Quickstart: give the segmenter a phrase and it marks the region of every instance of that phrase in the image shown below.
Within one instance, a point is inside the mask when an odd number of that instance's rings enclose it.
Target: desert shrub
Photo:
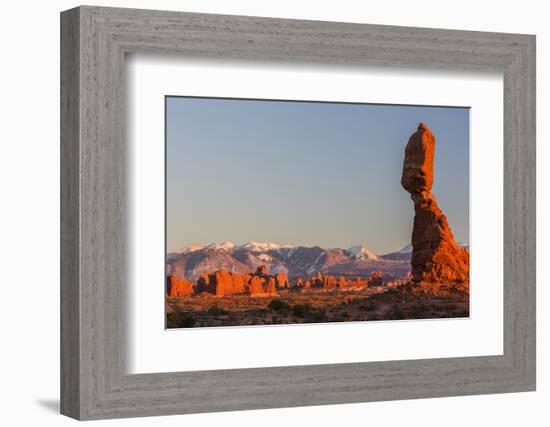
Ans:
[[[228,314],[228,311],[216,305],[214,305],[208,309],[208,313],[211,315],[216,316]]]
[[[359,306],[359,309],[366,311],[374,311],[376,308],[376,304],[373,302],[369,301],[369,302],[363,304]]]
[[[293,314],[297,317],[305,317],[312,312],[312,307],[308,304],[298,304],[300,305],[295,305],[292,309]]]
[[[188,313],[178,312],[171,312],[173,313],[168,313],[167,318],[167,328],[189,328],[194,327],[195,323],[195,319],[192,315]]]
[[[457,310],[452,313],[451,317],[468,317],[469,315],[469,314],[468,310]]]
[[[401,311],[397,309],[395,309],[388,313],[388,319],[393,320],[402,320],[406,318],[404,312]]]
[[[423,303],[419,303],[411,307],[411,315],[416,318],[428,315],[430,314],[430,306],[427,304]]]
[[[325,311],[323,310],[317,310],[313,312],[310,317],[312,322],[327,322],[328,320],[328,318]]]
[[[270,309],[277,311],[290,309],[290,305],[283,301],[279,299],[274,299],[269,303],[267,307]]]

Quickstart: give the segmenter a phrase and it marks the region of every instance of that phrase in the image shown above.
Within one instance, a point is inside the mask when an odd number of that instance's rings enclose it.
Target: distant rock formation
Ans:
[[[260,277],[266,277],[267,275],[267,268],[265,265],[261,265],[257,267],[255,274],[256,275]]]
[[[413,250],[411,260],[413,282],[462,282],[469,279],[469,252],[456,243],[445,216],[441,211],[431,190],[433,183],[433,168],[435,145],[435,137],[426,124],[420,123],[417,131],[410,138],[406,147],[401,182],[404,189],[409,192],[414,203],[415,214],[412,238]]]
[[[228,295],[239,294],[244,293],[245,289],[245,283],[243,279],[242,275],[230,272],[224,271],[217,271],[209,276],[209,284],[213,292],[216,296],[221,297]]]
[[[350,278],[319,273],[311,276],[293,278],[292,285],[287,275],[280,273],[273,275],[266,274],[266,268],[262,265],[256,269],[254,274],[249,273],[241,274],[223,270],[219,270],[212,273],[203,273],[194,284],[185,278],[170,274],[167,278],[167,297],[182,297],[194,294],[197,295],[205,293],[221,297],[233,295],[248,295],[254,297],[265,297],[278,295],[278,291],[289,290],[299,291],[306,290],[335,290],[339,289],[352,290],[358,290],[374,286],[380,286],[384,283],[382,275],[379,271],[373,271],[368,279],[360,277]]]
[[[276,282],[276,281],[274,277],[269,277],[266,288],[266,293],[271,296],[273,295],[277,295]]]
[[[282,273],[277,273],[275,276],[276,285],[277,289],[288,289],[290,286],[288,276]]]
[[[194,294],[208,293],[220,297],[231,295],[247,294],[251,296],[277,296],[277,289],[282,289],[289,288],[289,280],[287,276],[281,273],[274,276],[267,275],[265,266],[259,266],[255,274],[251,274],[247,273],[243,274],[222,270],[215,271],[214,273],[204,273],[197,280],[195,284],[193,284],[185,278],[170,274],[167,278],[167,297],[179,297],[188,296]]]
[[[369,286],[382,286],[383,284],[383,278],[381,272],[377,271],[373,271],[375,272],[372,272],[368,282],[369,284]]]
[[[193,293],[193,287],[191,283],[184,278],[179,278],[173,275],[167,278],[167,295],[170,297],[182,297],[190,295]]]
[[[382,274],[378,271],[373,271],[368,279],[360,277],[352,278],[346,278],[343,276],[336,277],[328,274],[324,275],[319,272],[315,275],[305,278],[305,280],[301,277],[297,277],[294,287],[296,289],[335,289],[339,288],[344,289],[360,289],[375,286],[382,286],[384,282]]]
[[[257,296],[262,294],[265,293],[264,287],[263,286],[266,280],[259,276],[254,275],[250,280],[249,283],[248,290],[247,288],[248,293],[252,296]]]

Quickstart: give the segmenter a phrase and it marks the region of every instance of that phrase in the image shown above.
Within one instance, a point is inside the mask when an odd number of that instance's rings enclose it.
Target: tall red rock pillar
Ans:
[[[433,183],[433,165],[436,140],[430,129],[424,123],[420,123],[417,131],[410,138],[406,147],[401,182],[404,189],[409,192],[414,203],[415,216],[412,237],[412,243],[413,249],[411,261],[413,281],[437,283],[448,282],[463,282],[469,279],[469,252],[456,243],[445,216],[441,211],[431,190]]]

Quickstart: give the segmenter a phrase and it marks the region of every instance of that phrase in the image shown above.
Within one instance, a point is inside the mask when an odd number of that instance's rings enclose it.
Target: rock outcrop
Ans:
[[[225,271],[217,271],[209,276],[209,283],[212,290],[215,295],[219,297],[222,297],[226,295],[242,294],[245,290],[245,283],[241,274],[236,274],[231,272]]]
[[[456,243],[445,216],[441,211],[431,190],[433,183],[433,169],[435,146],[436,142],[433,134],[424,123],[420,123],[417,131],[410,138],[406,147],[401,182],[404,189],[409,192],[414,203],[415,216],[412,237],[413,250],[411,259],[412,275],[413,282],[428,282],[432,283],[451,282],[463,282],[469,279],[469,252]]]
[[[276,281],[274,277],[270,277],[267,282],[266,291],[267,294],[271,296],[273,295],[277,295],[276,285]]]
[[[266,267],[262,265],[258,267],[254,274],[247,273],[243,274],[222,270],[215,271],[214,273],[204,273],[197,280],[195,284],[192,283],[185,278],[170,274],[167,278],[167,297],[180,297],[203,293],[215,295],[217,297],[222,297],[232,295],[243,295],[247,294],[251,296],[277,296],[277,289],[285,289],[289,288],[289,278],[284,274],[280,273],[274,276],[268,275]]]
[[[372,272],[369,278],[368,283],[369,286],[382,286],[383,284],[383,278],[381,272],[377,271],[373,271],[375,272]]]
[[[261,277],[266,277],[267,275],[267,267],[264,265],[259,265],[256,270],[255,275]]]
[[[167,280],[167,297],[182,297],[191,295],[210,294],[219,297],[234,295],[246,295],[258,297],[278,296],[278,291],[291,290],[313,290],[362,289],[372,286],[379,286],[383,284],[382,274],[377,271],[372,272],[369,278],[355,277],[334,276],[327,274],[318,273],[310,276],[294,278],[292,285],[286,273],[279,273],[272,275],[267,274],[264,265],[257,268],[254,274],[250,273],[241,274],[224,270],[219,270],[212,273],[203,273],[194,284],[183,277],[179,278],[175,275],[168,275]]]
[[[276,285],[277,289],[288,289],[290,286],[288,276],[282,273],[277,273],[275,276]]]
[[[266,280],[261,277],[254,275],[250,280],[248,286],[248,293],[252,296],[257,296],[261,295],[265,293],[264,286],[265,281]]]
[[[190,295],[193,293],[193,285],[189,281],[184,278],[179,278],[174,275],[168,277],[167,284],[167,295],[170,297],[182,297]]]

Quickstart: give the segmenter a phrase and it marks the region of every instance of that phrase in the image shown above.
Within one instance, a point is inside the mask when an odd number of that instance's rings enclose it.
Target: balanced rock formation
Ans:
[[[456,243],[445,216],[441,211],[431,190],[433,183],[433,166],[436,139],[425,123],[420,123],[417,131],[410,138],[406,147],[401,182],[404,189],[409,192],[414,203],[415,214],[412,238],[413,251],[411,261],[413,282],[463,282],[469,279],[469,252]]]

